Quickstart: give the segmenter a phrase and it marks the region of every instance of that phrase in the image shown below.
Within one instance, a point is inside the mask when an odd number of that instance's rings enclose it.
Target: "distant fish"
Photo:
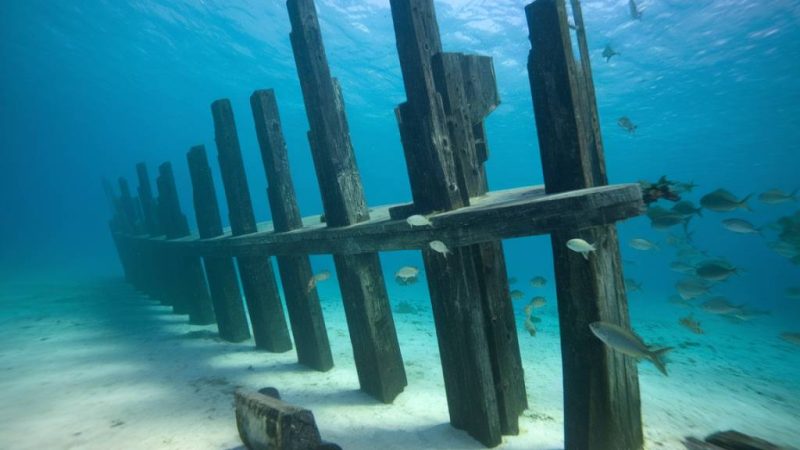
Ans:
[[[695,272],[695,268],[693,265],[680,261],[675,261],[670,264],[670,269],[675,272],[687,274],[692,274]]]
[[[432,224],[425,216],[419,215],[411,215],[405,220],[412,228],[415,227],[432,226]]]
[[[638,126],[634,124],[631,120],[631,119],[626,116],[621,116],[623,117],[618,118],[617,124],[631,134],[635,132],[638,127]]]
[[[794,332],[784,332],[779,335],[781,339],[791,344],[795,345],[800,346],[800,333]]]
[[[596,251],[596,248],[594,244],[590,244],[584,240],[579,238],[575,238],[569,240],[566,244],[569,249],[573,251],[581,254],[586,260],[590,259],[588,257],[589,253]]]
[[[533,287],[540,288],[546,285],[547,281],[545,277],[539,276],[535,276],[537,277],[533,277],[530,281],[530,285]]]
[[[800,254],[800,250],[794,245],[788,242],[781,241],[767,243],[767,246],[780,255],[787,258],[792,258],[796,257]]]
[[[694,188],[698,186],[698,185],[693,182],[675,182],[674,186],[675,190],[676,190],[681,193],[687,193],[692,192]]]
[[[516,289],[511,291],[510,292],[510,296],[511,300],[518,300],[523,298],[524,297],[524,293],[521,291]]]
[[[605,322],[594,322],[589,326],[594,335],[596,336],[608,346],[619,352],[637,359],[646,359],[652,362],[660,372],[667,376],[666,366],[662,358],[671,348],[669,347],[657,349],[652,349],[647,345],[636,335],[631,331],[623,328],[617,325]]]
[[[687,226],[690,218],[679,214],[671,214],[669,215],[664,215],[653,218],[651,218],[651,227],[655,229],[661,230],[665,230],[673,227],[679,225]]]
[[[681,298],[688,300],[702,296],[709,292],[711,288],[710,284],[705,280],[693,278],[689,278],[678,281],[675,286]]]
[[[724,189],[718,189],[700,198],[700,202],[703,207],[712,211],[719,212],[729,212],[741,208],[750,211],[751,209],[747,204],[747,202],[752,195],[752,193],[741,199],[737,199],[732,193]]]
[[[704,334],[704,332],[700,326],[700,323],[694,319],[691,315],[689,315],[679,319],[679,324],[683,326],[691,331],[696,334]]]
[[[516,284],[518,281],[519,280],[515,277],[509,277],[508,280],[508,284],[511,285]]]
[[[530,318],[526,318],[524,324],[526,331],[528,331],[531,336],[535,337],[537,332],[536,328],[533,322]]]
[[[740,314],[744,312],[741,306],[734,305],[728,301],[725,297],[715,297],[701,304],[701,307],[708,313],[719,315],[729,315]]]
[[[636,281],[636,280],[629,278],[625,278],[624,281],[625,287],[628,292],[642,292],[642,287],[641,283]]]
[[[530,303],[533,307],[535,309],[541,308],[545,306],[547,302],[545,298],[541,296],[537,296],[537,297],[532,298],[531,303]]]
[[[731,218],[721,221],[724,228],[735,233],[744,234],[762,234],[761,230],[749,222],[742,219]]]
[[[628,245],[632,248],[643,251],[655,250],[659,250],[659,247],[655,244],[645,239],[641,238],[635,238],[630,240]]]
[[[696,207],[693,202],[685,200],[678,202],[670,209],[675,213],[684,216],[690,216],[695,214],[702,217],[702,208]]]
[[[702,262],[696,266],[696,275],[701,278],[711,281],[723,281],[727,279],[731,276],[738,273],[739,269],[724,261],[716,260],[711,260]]]
[[[604,49],[602,53],[602,55],[606,60],[608,63],[612,57],[621,54],[617,52],[608,44],[607,44]]]
[[[778,204],[787,202],[792,201],[798,201],[798,189],[796,189],[790,193],[785,193],[779,189],[771,189],[758,195],[758,199],[762,202],[766,204]]]
[[[397,283],[403,285],[407,285],[414,284],[417,280],[419,272],[419,268],[412,266],[402,266],[395,274],[395,279]]]
[[[639,10],[638,6],[634,0],[629,0],[628,4],[629,8],[629,12],[632,19],[637,20],[641,20],[642,16],[643,15],[641,10]]]
[[[442,241],[438,240],[434,240],[429,243],[429,247],[433,250],[441,254],[446,258],[447,255],[451,253],[451,252],[448,248]]]
[[[325,270],[313,275],[309,280],[307,287],[307,292],[311,292],[319,283],[328,280],[331,276],[330,271]]]

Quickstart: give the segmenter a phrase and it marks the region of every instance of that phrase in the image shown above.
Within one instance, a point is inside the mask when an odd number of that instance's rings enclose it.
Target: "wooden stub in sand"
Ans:
[[[257,348],[273,352],[284,352],[292,349],[292,345],[270,257],[262,256],[243,256],[237,258],[244,293]],[[254,215],[232,109],[229,99],[223,99],[213,102],[211,107],[220,167],[228,205],[231,230],[237,236],[256,232],[256,223]]]
[[[209,289],[214,306],[220,338],[232,342],[240,342],[250,338],[250,333],[241,297],[239,283],[233,261],[231,257],[212,256],[203,258]],[[204,146],[200,145],[191,148],[187,155],[188,162],[193,189],[193,201],[200,239],[209,239],[222,235],[223,229],[211,171]]]
[[[630,328],[616,228],[612,225],[583,228],[565,226],[551,234],[555,268],[561,335],[564,393],[565,446],[567,450],[635,450],[643,448],[643,439],[637,367],[635,361],[609,349],[589,331],[589,323],[603,321]],[[526,7],[532,47],[528,67],[547,194],[557,193],[607,184],[601,139],[589,116],[595,110],[586,106],[596,101],[579,77],[572,48],[564,0],[538,0]],[[566,247],[566,242],[574,237],[596,244],[597,250],[586,259]]]
[[[324,48],[316,11],[313,0],[288,0],[287,4],[292,28],[290,37],[310,127],[308,136],[321,193],[326,220],[328,227],[344,227],[368,220],[369,216],[351,142],[341,93],[338,84],[331,76]],[[379,257],[375,252],[351,255],[333,255],[345,310],[361,389],[381,401],[390,402],[405,388],[407,381]]]
[[[307,255],[285,255],[277,257],[278,268],[282,281],[291,328],[300,363],[316,370],[327,371],[333,367],[333,361],[324,319],[316,289],[308,289],[309,283],[313,276],[310,260]],[[301,228],[303,225],[290,172],[286,145],[282,132],[280,118],[274,90],[255,90],[250,99],[254,118],[255,126],[268,183],[267,193],[272,214],[275,232],[286,232]]]
[[[321,438],[311,411],[288,404],[278,399],[256,392],[247,391],[240,389],[235,392],[235,410],[237,427],[240,437],[247,448],[251,450],[317,450],[322,443]]]
[[[200,258],[193,255],[172,254],[168,252],[162,252],[162,257],[166,259],[168,281],[173,299],[172,305],[176,314],[189,314],[189,322],[193,324],[204,325],[215,323],[213,307],[208,291]],[[160,219],[166,233],[166,239],[178,239],[191,235],[185,215],[181,211],[171,165],[167,162],[159,166],[159,175],[157,181],[159,196]]]

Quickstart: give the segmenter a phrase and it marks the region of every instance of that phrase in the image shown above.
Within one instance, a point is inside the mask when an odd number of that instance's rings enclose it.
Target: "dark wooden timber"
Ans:
[[[159,236],[163,234],[158,220],[157,207],[152,191],[150,180],[146,164],[140,161],[136,166],[139,185],[138,186],[138,193],[143,215],[145,229],[148,234],[153,237]]]
[[[231,257],[212,257],[204,257],[204,266],[218,326],[219,335],[222,339],[232,342],[240,342],[250,338],[250,333],[241,296],[239,283],[233,261]],[[193,190],[193,201],[200,238],[207,239],[221,236],[223,232],[221,219],[211,171],[204,146],[198,145],[190,149],[187,156]]]
[[[135,204],[137,200],[131,196],[129,185],[127,181],[124,177],[119,177],[118,181],[120,192],[119,203],[121,210],[120,211],[124,218],[127,228],[134,234],[141,234],[141,224],[137,213],[137,209]]]
[[[256,347],[273,352],[284,352],[292,349],[292,344],[275,278],[271,260],[268,255],[238,256],[238,263],[243,289],[255,340]],[[211,107],[215,130],[215,135],[220,167],[228,205],[232,233],[237,236],[245,235],[256,231],[256,225],[239,142],[230,101],[225,98],[212,103]]]
[[[324,48],[316,11],[313,0],[289,0],[287,4],[292,28],[290,36],[310,127],[308,136],[322,197],[327,227],[344,227],[368,220],[369,216],[350,138],[343,100],[338,84],[331,76]],[[390,402],[405,388],[407,381],[379,258],[375,252],[347,255],[333,255],[341,290],[361,389],[381,401]]]
[[[320,434],[315,422],[313,414],[310,410],[291,405],[273,397],[257,392],[247,391],[240,389],[235,392],[235,412],[237,427],[242,441],[248,449],[259,450],[317,450],[322,443]]]
[[[790,450],[790,447],[783,447],[760,438],[752,436],[732,430],[714,433],[706,437],[706,442],[716,445],[727,450]]]
[[[333,361],[323,315],[316,289],[308,289],[308,284],[313,275],[310,259],[307,255],[284,255],[277,257],[278,267],[282,282],[292,333],[296,347],[299,362],[315,370],[326,371],[333,367]],[[268,182],[267,194],[272,214],[275,232],[281,233],[299,229],[303,226],[290,171],[286,146],[282,131],[279,113],[274,90],[255,90],[250,100],[263,163]]]
[[[194,255],[171,254],[164,251],[161,256],[166,259],[167,272],[166,276],[170,285],[169,291],[172,297],[172,305],[176,314],[189,314],[189,323],[201,325],[215,323],[213,308],[207,287],[200,258]],[[157,184],[159,195],[159,206],[162,212],[161,222],[165,225],[166,239],[177,239],[190,235],[188,224],[185,216],[181,211],[171,165],[167,162],[159,166],[159,176],[157,180]]]
[[[589,323],[601,320],[630,328],[617,234],[613,224],[588,228],[565,226],[551,234],[554,259],[560,321],[564,382],[565,444],[567,450],[635,450],[643,448],[643,440],[637,367],[635,361],[604,346],[589,330]],[[528,67],[546,189],[547,193],[558,193],[606,184],[600,138],[589,124],[597,118],[585,117],[592,109],[586,106],[595,101],[586,87],[592,81],[582,77],[577,69],[571,43],[564,0],[537,0],[526,9],[532,47]],[[596,245],[597,250],[586,259],[566,248],[566,242],[573,238],[581,238]],[[591,73],[587,64],[582,73]]]

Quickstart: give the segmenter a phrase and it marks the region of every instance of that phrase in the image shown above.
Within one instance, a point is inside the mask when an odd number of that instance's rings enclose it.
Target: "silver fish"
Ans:
[[[752,195],[753,194],[748,195],[741,199],[737,199],[732,193],[724,189],[718,189],[700,198],[700,204],[705,208],[717,212],[729,212],[741,208],[749,211],[752,209],[746,204]]]
[[[655,244],[645,239],[641,238],[634,238],[629,241],[629,246],[635,249],[643,251],[655,250],[659,250],[659,247]]]
[[[778,204],[787,202],[792,201],[798,201],[798,189],[796,189],[790,193],[785,193],[779,189],[772,189],[762,193],[758,195],[758,199],[762,202],[766,204]]]
[[[724,261],[714,260],[711,260],[702,262],[696,266],[696,273],[698,277],[711,281],[723,281],[727,279],[731,276],[738,273],[739,269]]]
[[[533,277],[530,281],[531,286],[539,288],[544,286],[548,282],[547,281],[544,277],[540,276]]]
[[[708,293],[711,287],[709,283],[701,279],[689,278],[678,281],[675,285],[679,295],[685,300],[690,300]]]
[[[631,119],[626,116],[623,116],[618,119],[617,124],[628,132],[630,133],[634,133],[638,127],[638,126],[634,124],[631,120]]]
[[[733,218],[722,220],[723,227],[730,231],[741,234],[762,234],[761,230],[757,228],[751,223],[745,220],[741,219]]]
[[[595,336],[596,336],[608,346],[614,350],[637,359],[646,359],[652,362],[660,372],[667,376],[666,366],[662,357],[673,348],[669,347],[657,349],[653,349],[647,345],[636,335],[631,331],[614,324],[600,321],[588,325]]]

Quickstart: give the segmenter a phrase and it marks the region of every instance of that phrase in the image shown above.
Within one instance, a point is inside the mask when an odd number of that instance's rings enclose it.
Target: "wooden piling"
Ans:
[[[283,286],[292,332],[300,363],[319,371],[326,371],[334,367],[323,314],[316,289],[308,289],[308,285],[313,275],[309,257],[305,255],[286,255],[276,257]],[[267,196],[270,204],[275,232],[286,232],[302,228],[302,221],[291,176],[286,146],[282,131],[279,113],[274,90],[256,90],[250,98],[253,115],[263,163],[268,182]]]
[[[257,348],[273,352],[284,352],[293,349],[270,258],[261,256],[251,257],[244,256],[237,259],[246,302]],[[228,205],[230,223],[233,235],[238,236],[256,232],[256,223],[254,215],[232,109],[229,99],[221,99],[212,103],[211,107],[214,124],[218,157]]]
[[[564,228],[553,233],[551,237],[554,258],[560,322],[564,384],[565,444],[567,450],[635,450],[643,448],[643,440],[637,367],[635,361],[609,349],[590,332],[589,324],[596,321],[610,322],[626,328],[630,327],[617,234],[614,224],[587,228]],[[595,102],[591,79],[581,78],[573,54],[564,0],[537,0],[526,8],[532,48],[528,66],[537,130],[547,193],[555,193],[607,184],[599,128],[590,124],[597,123],[596,108],[591,107]],[[567,249],[566,242],[573,238],[581,238],[596,245],[597,250],[586,260],[580,255]],[[591,73],[585,54],[583,73]]]
[[[137,176],[139,184],[137,189],[142,210],[145,230],[152,238],[163,234],[158,221],[157,206],[153,195],[149,176],[146,164],[141,162],[136,165]]]
[[[207,257],[203,259],[208,285],[215,312],[220,338],[232,342],[240,342],[250,338],[250,333],[242,301],[240,287],[233,261],[231,257]],[[193,201],[200,239],[209,239],[223,235],[223,229],[211,172],[204,146],[199,145],[191,148],[187,155],[188,162],[193,189]]]
[[[143,161],[136,165],[138,184],[137,190],[142,211],[143,229],[151,238],[164,235],[158,220],[158,207],[152,189],[147,167]],[[165,295],[163,275],[164,271],[162,258],[158,248],[150,245],[141,247],[143,270],[145,274],[145,292],[154,299],[162,299]]]
[[[328,227],[339,227],[351,225],[367,220],[369,216],[351,142],[341,93],[337,82],[331,76],[324,48],[316,10],[313,0],[288,0],[287,4],[292,28],[290,37],[310,127],[308,136],[320,188],[326,221]],[[378,253],[365,253],[354,255],[333,255],[341,290],[361,389],[381,401],[389,403],[403,390],[407,382]]]
[[[172,305],[176,314],[189,314],[189,321],[193,324],[204,325],[214,323],[213,307],[207,289],[200,258],[192,255],[174,254],[165,251],[160,255],[166,259],[167,273],[167,278],[171,280],[169,289],[172,299]],[[178,239],[191,235],[185,215],[181,211],[172,170],[170,163],[166,162],[159,166],[159,175],[157,181],[159,196],[159,208],[162,214],[160,220],[164,227],[166,234],[166,239]]]

